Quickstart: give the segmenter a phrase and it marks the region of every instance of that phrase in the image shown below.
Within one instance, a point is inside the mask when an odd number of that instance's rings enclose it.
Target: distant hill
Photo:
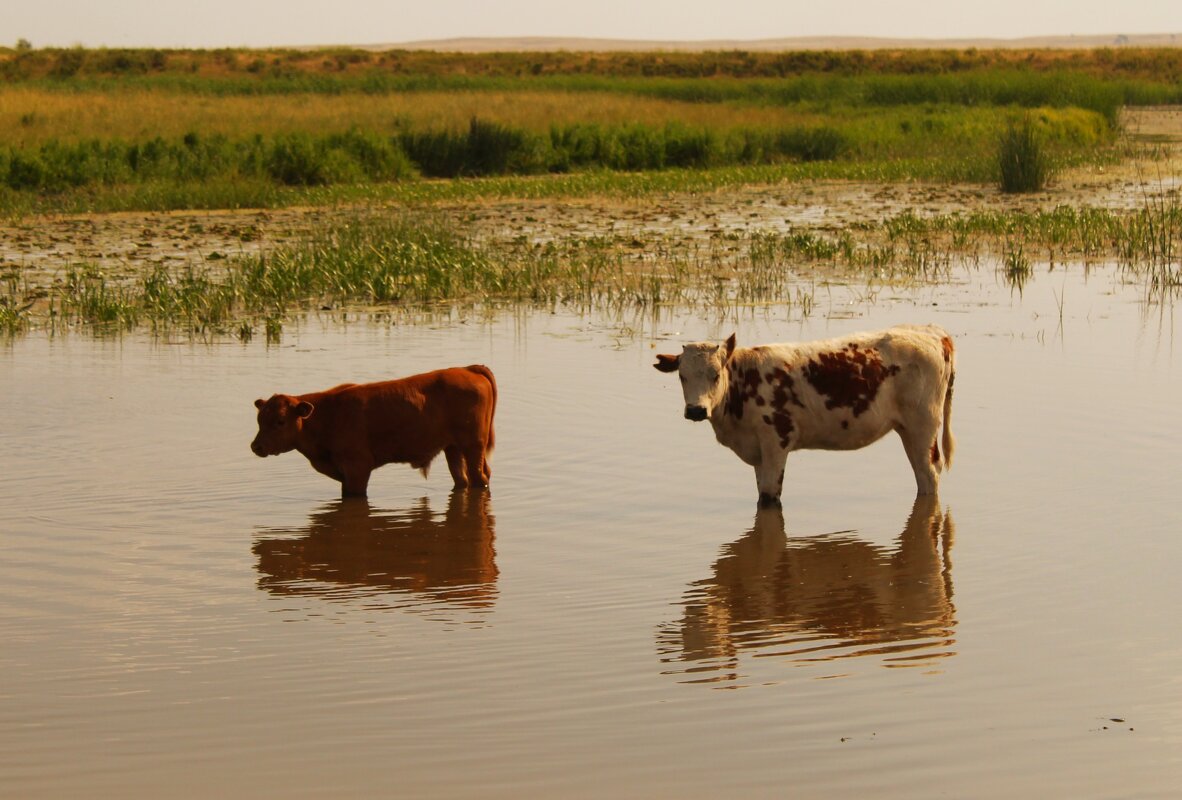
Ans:
[[[1085,49],[1105,47],[1182,47],[1182,33],[1167,34],[1052,36],[1009,39],[906,39],[863,37],[807,37],[747,40],[672,41],[554,37],[482,38],[451,38],[365,46],[360,49],[385,50],[397,49],[454,52],[531,52],[564,51],[578,52],[645,51],[677,51],[684,52],[744,50],[759,51],[914,49]]]

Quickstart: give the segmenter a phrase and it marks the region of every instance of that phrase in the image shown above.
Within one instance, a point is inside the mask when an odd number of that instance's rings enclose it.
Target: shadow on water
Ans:
[[[426,497],[403,511],[378,510],[358,499],[335,501],[311,515],[307,525],[299,529],[267,529],[257,536],[252,551],[258,558],[259,588],[274,595],[315,597],[326,601],[361,602],[368,608],[435,611],[491,611],[497,598],[498,571],[495,560],[495,524],[488,492],[452,492],[444,515],[434,514]]]
[[[953,605],[950,552],[955,532],[950,512],[942,512],[937,498],[919,497],[892,548],[876,546],[846,531],[810,537],[787,537],[781,509],[760,509],[749,532],[725,547],[708,578],[695,582],[683,597],[684,615],[679,622],[663,624],[657,631],[657,648],[668,674],[682,675],[686,682],[732,683],[744,677],[740,672],[740,655],[779,659],[801,666],[857,657],[876,657],[887,667],[930,667],[939,659],[954,655],[955,610]]]

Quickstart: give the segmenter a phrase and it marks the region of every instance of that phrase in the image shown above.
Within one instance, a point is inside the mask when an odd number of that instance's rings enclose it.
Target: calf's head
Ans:
[[[288,395],[277,394],[266,400],[259,399],[255,401],[255,406],[258,410],[257,418],[259,430],[251,444],[251,450],[260,457],[280,454],[295,449],[304,421],[315,411],[312,404]]]
[[[656,369],[663,372],[678,372],[685,400],[685,418],[694,421],[701,421],[709,418],[714,409],[724,402],[728,388],[727,365],[732,357],[736,346],[736,338],[734,333],[721,345],[710,342],[698,342],[685,345],[681,354],[676,356],[662,354],[657,356]]]

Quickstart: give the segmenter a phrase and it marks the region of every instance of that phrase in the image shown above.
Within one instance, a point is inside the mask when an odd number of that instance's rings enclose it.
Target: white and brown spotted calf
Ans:
[[[656,370],[678,373],[683,386],[686,418],[695,421],[710,420],[718,441],[755,468],[761,506],[779,504],[787,454],[798,449],[852,450],[867,446],[893,430],[900,435],[921,495],[937,494],[940,471],[951,465],[954,443],[950,422],[955,360],[952,338],[939,326],[904,326],[817,342],[773,344],[739,349],[733,334],[725,343],[701,342],[685,345],[680,355],[657,355]]]

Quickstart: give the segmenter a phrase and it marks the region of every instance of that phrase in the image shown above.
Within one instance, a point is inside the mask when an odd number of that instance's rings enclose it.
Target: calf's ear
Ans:
[[[652,366],[659,371],[664,372],[673,372],[678,370],[680,356],[669,355],[665,354],[657,354],[657,362]]]
[[[736,334],[732,333],[725,343],[726,354],[725,355],[725,361],[729,362],[736,348]]]
[[[255,407],[261,409],[266,401],[262,399],[257,399],[253,402]]]
[[[314,406],[306,401],[302,401],[295,407],[294,412],[298,417],[306,419],[314,412]]]

